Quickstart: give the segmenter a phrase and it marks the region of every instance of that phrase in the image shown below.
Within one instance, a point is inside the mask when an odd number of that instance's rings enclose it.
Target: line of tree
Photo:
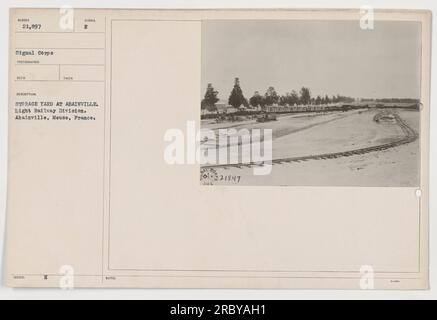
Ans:
[[[305,87],[302,87],[299,92],[293,90],[283,95],[279,95],[273,87],[269,87],[263,95],[257,90],[249,100],[245,98],[240,85],[239,78],[235,78],[234,86],[228,99],[228,104],[238,109],[242,105],[246,107],[267,107],[265,106],[279,105],[283,106],[288,105],[292,106],[297,105],[318,105],[334,103],[352,103],[355,99],[350,97],[339,95],[338,94],[330,97],[327,95],[322,96],[320,95],[313,97],[309,88]],[[215,104],[219,101],[218,97],[218,92],[214,90],[212,84],[208,84],[204,98],[201,103],[201,108],[210,111],[217,111]]]
[[[334,103],[351,103],[356,99],[340,95],[337,95],[330,97],[327,95],[322,96],[320,95],[313,97],[309,88],[303,86],[300,90],[299,93],[295,90],[288,92],[284,95],[278,95],[274,88],[275,87],[269,87],[264,95],[261,95],[257,90],[254,94],[249,100],[250,105],[254,107],[260,106],[262,107],[274,105],[276,104],[282,106],[288,105],[292,106],[297,105],[318,105]]]
[[[377,98],[379,99],[365,98],[367,99],[363,99],[360,101],[367,102],[371,102],[390,103],[420,103],[420,99],[404,98]]]

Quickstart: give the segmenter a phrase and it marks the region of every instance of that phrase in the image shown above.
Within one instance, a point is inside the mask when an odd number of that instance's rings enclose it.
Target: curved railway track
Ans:
[[[396,122],[400,127],[404,134],[404,136],[394,141],[375,146],[368,147],[350,150],[349,151],[337,152],[313,155],[275,159],[271,161],[271,164],[276,164],[316,160],[331,159],[356,155],[360,155],[372,152],[385,150],[415,141],[418,137],[417,132],[407,125],[405,121],[396,113],[392,113]],[[257,166],[262,166],[266,162],[252,162],[248,163],[229,164],[209,165],[201,166],[201,169],[210,168],[239,168]]]

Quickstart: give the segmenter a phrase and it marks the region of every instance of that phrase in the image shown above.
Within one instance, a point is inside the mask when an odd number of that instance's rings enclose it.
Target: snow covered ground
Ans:
[[[419,140],[410,143],[385,150],[339,158],[275,164],[270,175],[262,176],[253,175],[253,168],[248,167],[238,168],[214,168],[220,180],[213,184],[228,185],[270,185],[313,186],[388,186],[397,187],[406,186],[415,187],[419,185],[419,167],[420,163]],[[356,110],[352,111],[324,114],[299,114],[284,116],[273,122],[260,123],[252,122],[236,124],[235,128],[271,128],[273,132],[273,159],[349,151],[396,141],[404,135],[399,125],[395,123],[385,122],[377,123],[372,119],[379,110]],[[419,111],[395,110],[406,123],[417,132],[419,132]]]

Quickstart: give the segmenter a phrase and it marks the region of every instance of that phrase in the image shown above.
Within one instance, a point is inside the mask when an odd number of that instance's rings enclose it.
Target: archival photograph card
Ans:
[[[10,10],[9,93],[9,155],[5,284],[11,287],[118,288],[388,289],[428,289],[428,196],[430,48],[431,16],[429,11],[353,9],[341,10],[200,10],[46,9],[19,8]]]

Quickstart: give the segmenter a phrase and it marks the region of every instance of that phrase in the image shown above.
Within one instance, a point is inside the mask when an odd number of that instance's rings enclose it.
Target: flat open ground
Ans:
[[[419,167],[420,163],[419,138],[414,141],[383,150],[333,158],[308,160],[300,162],[275,163],[269,176],[254,176],[252,167],[218,167],[214,168],[219,177],[230,176],[238,176],[239,180],[233,179],[214,181],[213,184],[236,185],[252,185],[337,186],[388,186],[397,187],[406,186],[415,187],[419,185]],[[273,130],[273,160],[343,152],[387,144],[392,142],[399,141],[406,134],[397,122],[376,122],[372,119],[381,110],[355,110],[353,111],[324,114],[296,114],[279,117],[277,121],[262,123],[251,121],[229,124],[204,124],[203,128],[208,127],[215,129],[227,127],[233,127],[237,129],[268,128]],[[414,131],[419,132],[419,111],[398,110],[392,110]],[[205,148],[215,148],[215,146],[206,144]]]

